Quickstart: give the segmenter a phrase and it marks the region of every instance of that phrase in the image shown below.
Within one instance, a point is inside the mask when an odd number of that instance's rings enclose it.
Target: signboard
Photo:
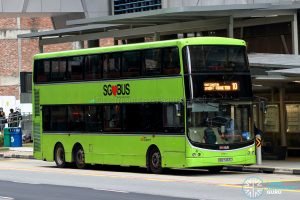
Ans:
[[[234,91],[238,91],[239,89],[239,83],[237,82],[229,82],[225,83],[217,82],[204,82],[204,91],[209,92],[219,92]]]

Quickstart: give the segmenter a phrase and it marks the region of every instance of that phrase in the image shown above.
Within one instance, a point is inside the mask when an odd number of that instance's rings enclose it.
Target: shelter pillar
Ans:
[[[233,38],[234,38],[234,29],[233,22],[234,24],[233,16],[229,16],[228,29],[228,37]]]
[[[41,43],[42,38],[40,36],[38,42],[39,40],[39,53],[43,53],[44,52],[43,47],[43,45]]]
[[[298,32],[298,24],[297,15],[297,11],[296,11],[293,16],[292,27],[292,38],[293,54],[294,54],[298,55],[299,53],[299,47]]]
[[[284,100],[285,94],[285,89],[282,85],[281,88],[279,90],[280,95],[279,99],[280,109],[280,136],[281,146],[285,147],[287,146],[286,135],[286,120],[285,104]]]

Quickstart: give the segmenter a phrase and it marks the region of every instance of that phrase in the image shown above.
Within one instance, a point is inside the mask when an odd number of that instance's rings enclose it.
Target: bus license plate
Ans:
[[[233,161],[233,158],[218,158],[218,162],[229,162]]]

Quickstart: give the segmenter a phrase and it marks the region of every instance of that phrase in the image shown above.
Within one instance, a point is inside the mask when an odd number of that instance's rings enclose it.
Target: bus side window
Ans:
[[[51,81],[62,81],[66,80],[66,63],[65,59],[54,59],[52,60],[51,61]]]
[[[68,131],[85,131],[85,121],[84,106],[80,105],[71,105],[69,106],[68,107]]]
[[[87,55],[85,59],[85,80],[95,80],[100,79],[102,75],[101,70],[102,72],[101,57],[103,56],[99,55]]]
[[[143,75],[159,75],[161,72],[161,49],[146,49],[148,50],[144,50],[144,60]]]
[[[116,131],[117,132],[121,131],[121,105],[106,105],[104,106],[103,107],[103,113],[104,131],[112,132]]]
[[[163,74],[166,75],[172,75],[179,74],[180,70],[179,56],[178,49],[179,48],[173,47],[171,48],[166,48],[162,50],[162,62]]]
[[[67,118],[67,106],[52,106],[51,109],[51,123],[50,127],[51,131],[67,131],[67,125],[68,127]]]
[[[183,105],[179,103],[175,104],[174,103],[170,103],[168,104],[164,104],[163,109],[163,120],[164,132],[182,132],[184,131],[183,110]]]
[[[69,57],[68,60],[68,75],[70,76],[70,80],[82,80],[83,78],[83,63],[84,57],[82,56],[77,56],[75,57]]]
[[[50,61],[48,60],[38,60],[36,61],[35,62],[35,66],[34,77],[36,82],[40,83],[44,83],[49,81],[50,75]]]
[[[141,58],[141,51],[131,51],[127,52],[124,52],[122,55],[122,77],[136,77],[140,75],[140,69],[142,65]]]
[[[120,60],[121,54],[119,53],[111,53],[107,54],[103,54],[103,78],[119,78],[120,76]]]

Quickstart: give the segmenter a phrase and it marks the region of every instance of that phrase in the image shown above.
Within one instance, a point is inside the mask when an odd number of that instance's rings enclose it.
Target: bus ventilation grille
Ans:
[[[34,143],[34,151],[37,152],[38,150],[38,153],[41,149],[40,142],[40,124],[38,123],[34,123],[33,131]]]
[[[40,96],[39,91],[38,89],[34,89],[34,101],[35,105],[34,106],[35,116],[40,116]]]

